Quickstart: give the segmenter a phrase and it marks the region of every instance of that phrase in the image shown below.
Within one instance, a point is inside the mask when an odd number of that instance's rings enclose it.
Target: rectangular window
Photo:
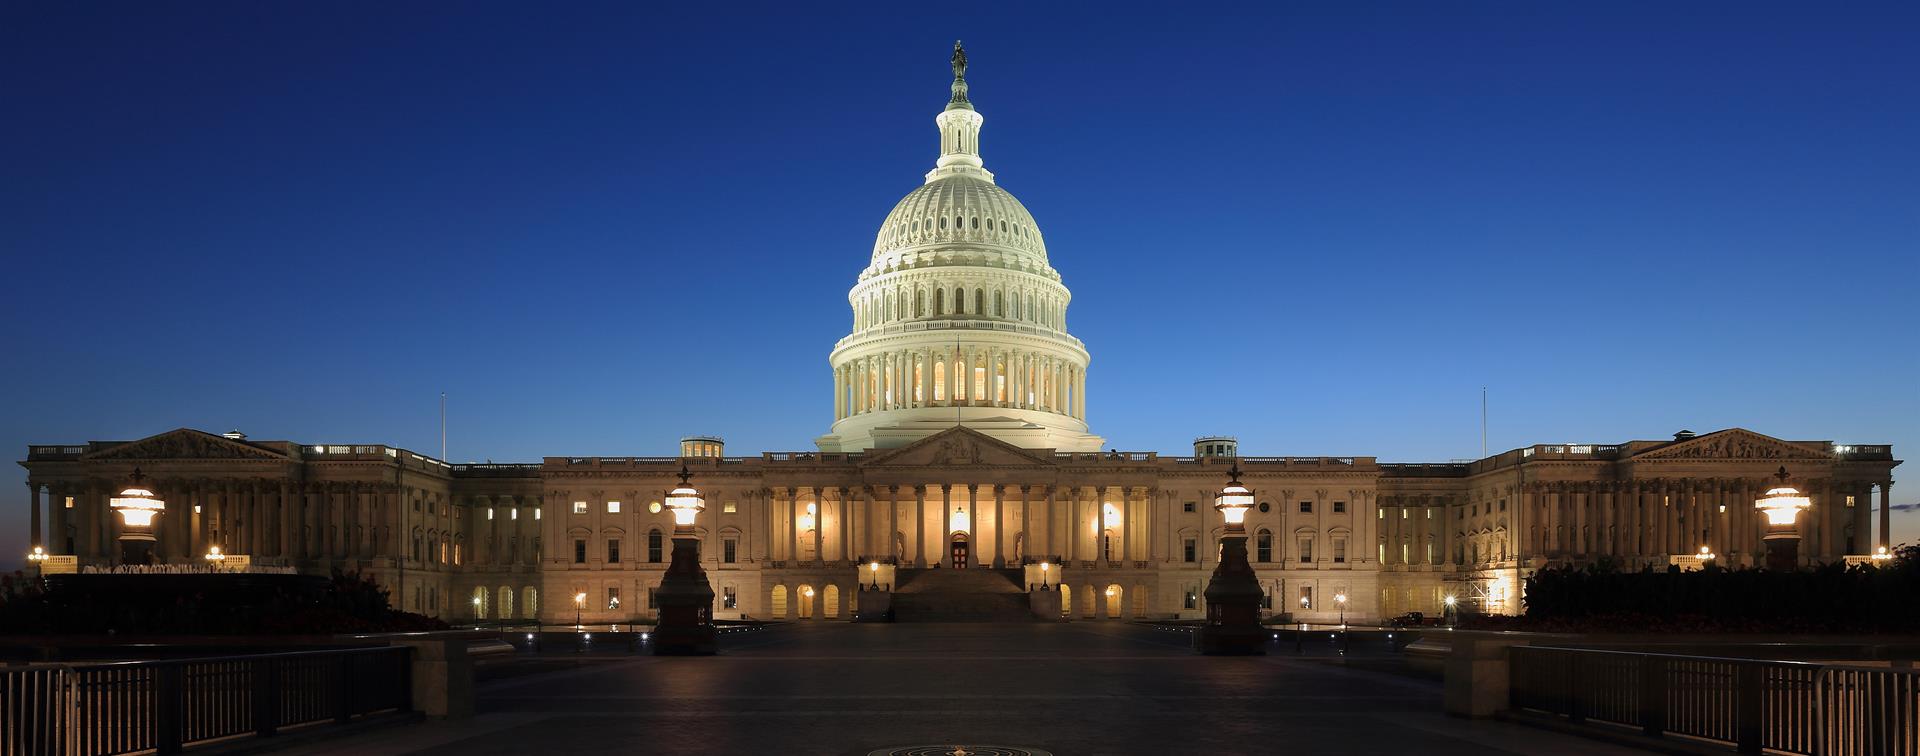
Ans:
[[[1304,610],[1308,610],[1312,609],[1313,591],[1310,586],[1302,586],[1300,590],[1299,607]]]
[[[658,530],[649,531],[647,548],[648,550],[648,561],[651,563],[658,563],[662,561],[663,551],[664,546],[662,533]]]
[[[64,499],[64,508],[69,509],[74,508],[75,502],[75,497],[67,496]],[[1189,503],[1189,511],[1191,511],[1191,503]]]
[[[509,519],[516,519],[517,521],[518,507],[514,508],[509,508]]]
[[[583,501],[576,501],[572,503],[572,514],[583,514],[587,513],[587,502]]]
[[[1376,519],[1384,519],[1384,508],[1376,508]]]
[[[1338,563],[1345,563],[1346,559],[1346,539],[1337,537],[1333,539],[1333,562]]]
[[[1430,508],[1426,510],[1426,519],[1433,520],[1433,514],[1434,510]]]
[[[538,520],[542,519],[543,510],[539,509],[534,509],[533,512],[534,519]]]
[[[1499,511],[1503,512],[1507,510],[1507,500],[1499,500]]]
[[[1196,511],[1196,503],[1192,501],[1186,501],[1183,506],[1183,511],[1187,513],[1192,513]],[[67,503],[70,508],[72,500],[70,496]]]
[[[612,610],[618,610],[621,606],[621,589],[618,587],[609,587],[607,590],[607,609]]]
[[[618,514],[621,510],[621,502],[617,501],[608,501],[606,504],[606,512],[610,514]]]
[[[453,547],[453,564],[460,565],[462,558],[462,551],[461,544],[455,544]]]
[[[1186,563],[1195,563],[1197,560],[1197,541],[1193,538],[1188,538],[1183,540],[1183,561]]]
[[[737,512],[736,502],[728,501],[723,504],[722,512],[731,514]]]
[[[1298,538],[1298,561],[1301,563],[1310,563],[1312,560],[1312,541],[1311,537]]]
[[[494,519],[494,509],[490,507],[485,509],[486,515],[486,519],[490,520]]]
[[[587,542],[583,539],[576,539],[574,542],[574,564],[585,564],[587,557]]]
[[[621,544],[619,539],[609,539],[607,542],[607,563],[620,563],[620,548]]]
[[[647,590],[647,607],[652,608],[657,608],[657,586],[655,587],[649,587]]]
[[[727,539],[723,541],[723,562],[729,564],[733,564],[737,562],[737,549],[738,543],[737,539]]]
[[[1342,501],[1335,501],[1332,505],[1334,513],[1346,513],[1346,502]]]
[[[444,541],[442,541],[439,546],[439,563],[446,564],[449,560],[449,544]]]
[[[736,589],[731,586],[726,586],[722,588],[722,609],[737,609],[737,596]]]
[[[1299,503],[1299,512],[1304,513],[1312,513],[1313,509],[1312,510],[1313,503],[1309,500],[1304,500]]]
[[[1265,563],[1272,561],[1272,536],[1263,532],[1257,539],[1256,558],[1258,562]]]
[[[1855,507],[1855,495],[1847,495],[1845,498],[1845,506],[1850,508]]]
[[[1183,608],[1189,610],[1198,608],[1198,591],[1193,587],[1189,586],[1184,592]]]
[[[1405,508],[1401,508],[1401,513],[1402,519],[1408,519],[1409,510]]]

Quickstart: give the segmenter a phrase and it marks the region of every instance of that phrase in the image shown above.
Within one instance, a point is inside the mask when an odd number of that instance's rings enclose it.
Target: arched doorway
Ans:
[[[788,611],[788,599],[787,590],[784,585],[777,585],[772,588],[769,611],[770,616],[775,619],[785,619]]]
[[[1125,598],[1123,588],[1117,584],[1111,584],[1105,588],[1105,617],[1109,619],[1116,619],[1120,617],[1122,604]]]
[[[954,533],[950,543],[951,566],[956,569],[964,569],[968,567],[969,555],[969,542],[965,533]]]
[[[1060,593],[1061,605],[1061,613],[1063,618],[1072,618],[1072,593],[1069,585],[1063,583],[1057,586]]]
[[[801,585],[797,591],[799,605],[797,615],[798,619],[812,619],[814,615],[814,600],[816,593],[814,588],[809,585]]]
[[[838,586],[830,584],[825,587],[824,606],[823,617],[836,619],[840,617],[840,592]]]

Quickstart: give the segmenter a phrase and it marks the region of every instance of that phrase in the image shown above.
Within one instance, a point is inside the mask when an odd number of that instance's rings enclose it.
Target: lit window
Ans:
[[[587,511],[587,502],[583,501],[576,501],[572,503],[572,514],[585,514]]]
[[[737,507],[735,502],[730,501],[723,504],[723,513],[737,513]]]
[[[618,514],[621,510],[621,502],[617,501],[608,501],[606,504],[606,511],[610,514]]]
[[[64,498],[64,508],[70,509],[74,507],[76,497],[68,496]]]
[[[538,520],[542,519],[543,510],[539,509],[534,509],[534,519]]]
[[[453,547],[453,564],[457,565],[461,564],[462,556],[462,549],[460,544],[455,544]]]
[[[1404,508],[1401,508],[1402,519],[1408,519],[1408,510]]]
[[[737,609],[737,596],[736,589],[731,586],[725,586],[722,590],[722,609]]]
[[[1855,506],[1855,495],[1847,495],[1845,498],[1845,506],[1850,508]],[[1724,511],[1724,507],[1722,507],[1722,511]]]
[[[518,508],[513,508],[509,510],[510,515],[510,519],[517,519]]]
[[[494,519],[494,509],[490,507],[485,510],[486,514],[486,519],[490,520]]]

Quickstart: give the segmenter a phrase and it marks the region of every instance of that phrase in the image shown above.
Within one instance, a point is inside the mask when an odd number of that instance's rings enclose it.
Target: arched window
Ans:
[[[923,377],[924,361],[916,355],[912,360],[912,396],[914,402],[924,402],[923,389],[924,384]]]
[[[947,229],[947,220],[944,216],[939,219],[939,229],[943,231]]]
[[[502,620],[513,618],[513,588],[506,586],[500,586],[497,591],[498,597],[495,615]]]
[[[914,295],[913,306],[913,315],[917,318],[924,316],[924,291],[916,288]]]
[[[1003,403],[1007,401],[1006,379],[1007,371],[1005,363],[1002,362],[995,365],[995,377],[994,400]]]
[[[933,385],[933,400],[937,402],[946,401],[947,363],[943,360],[934,362]]]
[[[787,590],[784,585],[777,585],[772,588],[770,596],[770,603],[769,612],[770,616],[776,619],[782,619],[786,617],[788,609],[788,601]]]
[[[945,304],[945,296],[944,289],[939,289],[935,291],[933,315],[939,316],[944,314]]]
[[[985,294],[984,289],[976,289],[975,294],[975,314],[985,314]]]
[[[971,220],[971,228],[974,230],[978,230],[980,227],[980,221],[978,217],[973,217]]]
[[[522,618],[529,619],[536,619],[539,606],[537,588],[529,586],[522,589]]]
[[[658,528],[650,530],[648,536],[648,562],[653,563],[659,563],[663,561],[663,534]]]
[[[964,289],[956,288],[953,299],[955,314],[965,314],[966,310],[965,306],[966,300]]]
[[[1004,292],[996,290],[994,300],[994,309],[993,313],[995,317],[1005,317],[1005,299]]]

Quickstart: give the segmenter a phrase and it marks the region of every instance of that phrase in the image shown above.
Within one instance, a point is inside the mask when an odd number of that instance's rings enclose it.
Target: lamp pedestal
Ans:
[[[1198,653],[1210,655],[1264,655],[1268,633],[1259,623],[1259,608],[1263,593],[1247,557],[1245,532],[1221,538],[1221,560],[1212,575],[1204,594],[1207,604],[1206,622],[1195,635],[1194,648]]]
[[[1798,550],[1800,538],[1798,532],[1789,526],[1784,532],[1768,532],[1762,537],[1766,549],[1765,566],[1767,570],[1790,572],[1799,569]]]
[[[659,616],[651,638],[655,655],[713,655],[717,653],[717,637],[711,614],[714,593],[699,562],[699,539],[692,535],[675,533],[671,562],[655,595]]]

